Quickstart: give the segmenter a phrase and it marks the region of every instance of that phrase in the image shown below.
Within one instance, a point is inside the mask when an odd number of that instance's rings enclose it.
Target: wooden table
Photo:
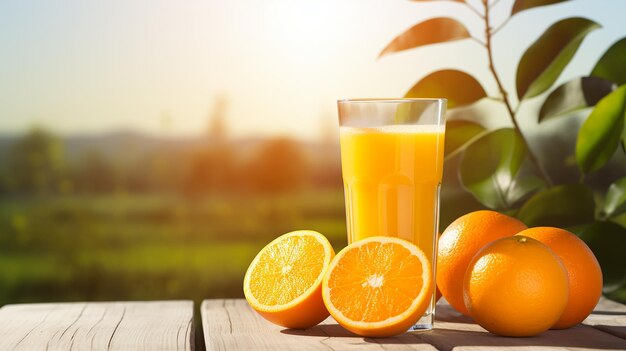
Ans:
[[[428,331],[406,333],[396,337],[380,339],[359,337],[340,327],[331,317],[318,326],[305,330],[290,330],[271,324],[250,309],[245,300],[234,299],[232,300],[205,300],[201,307],[203,332],[207,350],[380,350],[545,350],[626,350],[626,306],[604,299],[600,301],[593,314],[588,317],[584,324],[565,330],[547,331],[539,336],[530,338],[508,338],[496,336],[487,332],[467,317],[462,316],[443,300],[437,305],[435,329]]]
[[[152,302],[71,303],[55,303],[8,305],[0,308],[0,350],[183,350],[194,350],[193,301],[157,301]]]
[[[437,307],[436,328],[430,331],[406,333],[392,338],[378,339],[358,337],[339,326],[331,317],[316,327],[305,330],[288,330],[267,322],[250,309],[245,300],[239,299],[205,300],[201,306],[202,325],[194,325],[194,310],[192,301],[60,303],[9,305],[0,308],[0,351],[9,350],[195,350],[267,350],[495,350],[626,350],[626,306],[602,299],[593,313],[583,324],[567,330],[549,331],[534,338],[504,338],[490,334],[467,318],[459,314],[443,301]],[[204,342],[194,343],[194,331],[204,332]]]

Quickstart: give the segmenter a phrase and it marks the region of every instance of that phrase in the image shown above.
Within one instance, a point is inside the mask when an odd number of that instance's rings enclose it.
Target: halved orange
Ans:
[[[430,260],[415,244],[399,238],[378,236],[361,240],[351,244],[339,252],[331,264],[323,280],[322,293],[324,301],[330,313],[340,325],[358,335],[372,337],[385,337],[403,333],[416,323],[426,310],[431,301],[434,285]]]
[[[329,313],[324,305],[321,294],[321,286],[323,277],[334,255],[334,251],[328,240],[321,234],[314,231],[303,230],[287,233],[277,238],[264,247],[257,255],[250,265],[244,278],[244,294],[250,306],[262,316],[273,323],[289,328],[300,329],[312,327],[328,317]]]

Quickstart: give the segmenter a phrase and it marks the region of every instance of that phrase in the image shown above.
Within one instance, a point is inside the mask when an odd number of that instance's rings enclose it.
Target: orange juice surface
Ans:
[[[342,166],[347,214],[349,243],[368,237],[381,235],[399,237],[417,244],[432,261],[435,249],[436,225],[438,218],[438,195],[442,176],[444,133],[443,128],[435,125],[398,125],[372,128],[341,127],[340,135]]]

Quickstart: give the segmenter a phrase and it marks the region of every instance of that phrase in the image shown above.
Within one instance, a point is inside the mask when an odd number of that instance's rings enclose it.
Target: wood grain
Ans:
[[[382,339],[363,338],[349,332],[341,327],[330,317],[316,327],[304,330],[298,330],[286,329],[268,322],[251,309],[244,299],[231,299],[229,300],[205,300],[201,306],[202,323],[206,347],[207,350],[349,350],[381,350],[381,345],[386,350],[436,350],[436,348],[412,334],[405,334],[396,338]],[[381,344],[381,340],[386,340],[385,345]]]
[[[533,338],[505,338],[490,334],[467,317],[461,315],[442,300],[437,307],[436,329],[430,331],[406,333],[396,337],[379,339],[359,337],[343,329],[330,317],[318,326],[305,330],[290,330],[269,323],[252,310],[243,299],[205,300],[201,305],[202,323],[207,350],[422,350],[510,350],[514,349],[541,350],[626,350],[626,306],[608,300],[602,299],[593,313],[580,325],[566,330],[550,331]],[[0,309],[0,350],[194,350],[193,302],[189,301],[150,302],[68,303],[9,305]]]
[[[600,328],[584,325],[565,330],[548,331],[536,337],[526,338],[509,338],[496,336],[487,332],[467,317],[461,315],[443,300],[437,306],[435,330],[407,333],[391,338],[375,339],[356,336],[341,327],[330,317],[318,326],[304,330],[290,330],[267,322],[250,308],[244,299],[234,300],[205,300],[201,307],[202,323],[207,350],[379,350],[509,350],[516,349],[535,350],[626,350],[626,340],[615,333],[608,333],[604,327],[616,328],[622,332],[626,317],[621,314],[596,313],[589,317],[588,321],[595,321]],[[609,301],[602,300],[595,311],[614,311],[618,308],[626,308],[618,303],[616,307]]]
[[[193,301],[155,301],[151,302],[70,303],[55,303],[8,305],[0,308],[0,350],[193,350],[194,335],[193,322]]]

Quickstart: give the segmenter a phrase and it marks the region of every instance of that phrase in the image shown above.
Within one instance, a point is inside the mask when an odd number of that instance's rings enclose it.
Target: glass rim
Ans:
[[[447,102],[447,98],[345,98],[337,100],[337,104],[358,103],[396,103],[396,104],[400,103],[423,102]]]

